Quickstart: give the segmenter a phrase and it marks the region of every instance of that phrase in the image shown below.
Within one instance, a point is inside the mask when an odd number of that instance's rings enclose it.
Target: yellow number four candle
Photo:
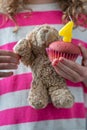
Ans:
[[[62,36],[63,36],[63,41],[66,42],[71,42],[72,38],[72,30],[74,25],[73,21],[68,22],[59,32],[59,35]]]

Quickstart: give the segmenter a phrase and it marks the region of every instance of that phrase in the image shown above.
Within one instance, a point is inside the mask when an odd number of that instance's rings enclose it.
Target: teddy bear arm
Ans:
[[[20,55],[21,59],[21,60],[26,66],[31,65],[34,60],[34,56],[32,52],[32,48],[31,45],[27,39],[23,39],[21,40],[15,45],[14,50],[16,53]]]

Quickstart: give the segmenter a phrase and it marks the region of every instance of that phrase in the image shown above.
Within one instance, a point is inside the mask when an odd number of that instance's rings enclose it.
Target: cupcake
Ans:
[[[79,54],[80,56],[80,51],[79,47],[72,43],[61,41],[56,41],[52,43],[51,43],[48,48],[46,48],[47,53],[49,58],[51,62],[56,58],[60,59],[58,58],[62,57],[66,58],[73,61],[75,61],[77,58]]]

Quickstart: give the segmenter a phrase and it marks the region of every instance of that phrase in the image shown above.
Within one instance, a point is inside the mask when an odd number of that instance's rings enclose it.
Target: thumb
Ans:
[[[79,44],[79,48],[80,48],[83,59],[82,60],[82,65],[87,66],[87,48],[85,47],[81,44]]]

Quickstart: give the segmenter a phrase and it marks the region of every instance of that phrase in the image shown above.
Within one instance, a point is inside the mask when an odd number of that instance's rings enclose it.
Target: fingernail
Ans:
[[[82,46],[81,42],[80,44],[79,42],[78,46]]]
[[[54,59],[52,63],[53,66],[57,66],[58,64],[58,59]]]
[[[80,47],[85,47],[80,43],[77,45]]]
[[[63,56],[62,58],[61,56],[59,59],[60,62],[63,62],[64,60]]]

